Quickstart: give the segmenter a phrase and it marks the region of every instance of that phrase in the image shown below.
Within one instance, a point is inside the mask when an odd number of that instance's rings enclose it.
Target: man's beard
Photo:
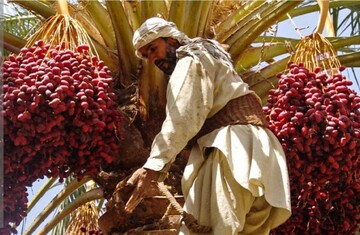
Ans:
[[[177,60],[176,53],[176,47],[168,44],[167,46],[166,57],[167,58],[163,59],[155,60],[155,65],[166,74],[170,76],[173,72],[175,68]]]

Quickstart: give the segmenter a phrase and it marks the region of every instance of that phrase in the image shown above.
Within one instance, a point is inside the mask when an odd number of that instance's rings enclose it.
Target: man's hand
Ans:
[[[148,169],[142,168],[140,168],[134,172],[127,182],[127,185],[133,186],[135,187],[133,191],[131,196],[127,202],[125,206],[125,211],[129,213],[131,213],[146,195],[146,190],[148,189],[152,182],[157,180],[159,176],[159,172]]]

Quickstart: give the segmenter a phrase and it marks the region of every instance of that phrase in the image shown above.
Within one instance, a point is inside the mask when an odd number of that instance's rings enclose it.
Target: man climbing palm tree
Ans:
[[[189,144],[193,147],[183,176],[182,185],[185,198],[185,210],[195,216],[200,224],[212,226],[212,234],[220,235],[245,234],[268,234],[271,229],[278,226],[287,220],[291,214],[289,181],[285,156],[277,139],[267,127],[259,98],[238,75],[234,70],[230,56],[217,41],[201,38],[190,39],[172,23],[159,18],[150,18],[134,33],[133,42],[137,56],[154,64],[169,76],[167,95],[166,118],[159,133],[154,139],[150,155],[144,166],[133,173],[127,184],[135,186],[134,192],[127,203],[126,210],[131,211],[146,193],[146,188],[152,181],[163,180],[164,176],[178,153]],[[191,234],[185,226],[182,226],[180,234]]]

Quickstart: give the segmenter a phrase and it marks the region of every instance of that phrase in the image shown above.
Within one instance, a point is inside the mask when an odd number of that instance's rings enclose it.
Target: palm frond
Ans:
[[[0,25],[4,31],[8,32],[22,38],[26,38],[27,35],[38,28],[40,20],[36,17],[33,15],[21,15],[17,16],[14,16],[6,17],[0,20]]]
[[[48,223],[43,227],[42,227],[38,233],[40,235],[46,235],[55,225],[72,212],[74,211],[74,208],[78,208],[88,202],[90,202],[97,199],[103,198],[103,193],[102,189],[98,188],[96,188],[86,192],[78,197],[67,206],[58,214]]]
[[[78,188],[80,187],[91,179],[89,178],[84,178],[80,181],[74,180],[65,188],[58,194],[53,198],[53,199],[44,209],[34,220],[30,225],[25,231],[22,235],[28,235],[33,234],[33,233],[44,220],[48,217],[50,213],[56,209],[66,198]]]
[[[344,7],[345,6],[337,7],[332,9],[331,12],[334,24],[334,28],[336,29],[338,37],[339,36],[340,36],[346,33],[346,34],[351,35],[358,35],[360,31],[360,2],[357,2],[357,4],[352,6]],[[344,15],[345,17],[339,21],[339,18],[340,14]]]

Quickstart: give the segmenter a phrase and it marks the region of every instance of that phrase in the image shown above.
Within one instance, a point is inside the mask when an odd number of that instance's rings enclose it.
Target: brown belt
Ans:
[[[254,93],[250,93],[231,100],[219,111],[215,115],[210,118],[206,119],[204,124],[196,136],[189,141],[189,145],[192,146],[198,138],[207,134],[218,128],[230,125],[249,124],[266,127],[268,126],[262,107],[260,98]]]

